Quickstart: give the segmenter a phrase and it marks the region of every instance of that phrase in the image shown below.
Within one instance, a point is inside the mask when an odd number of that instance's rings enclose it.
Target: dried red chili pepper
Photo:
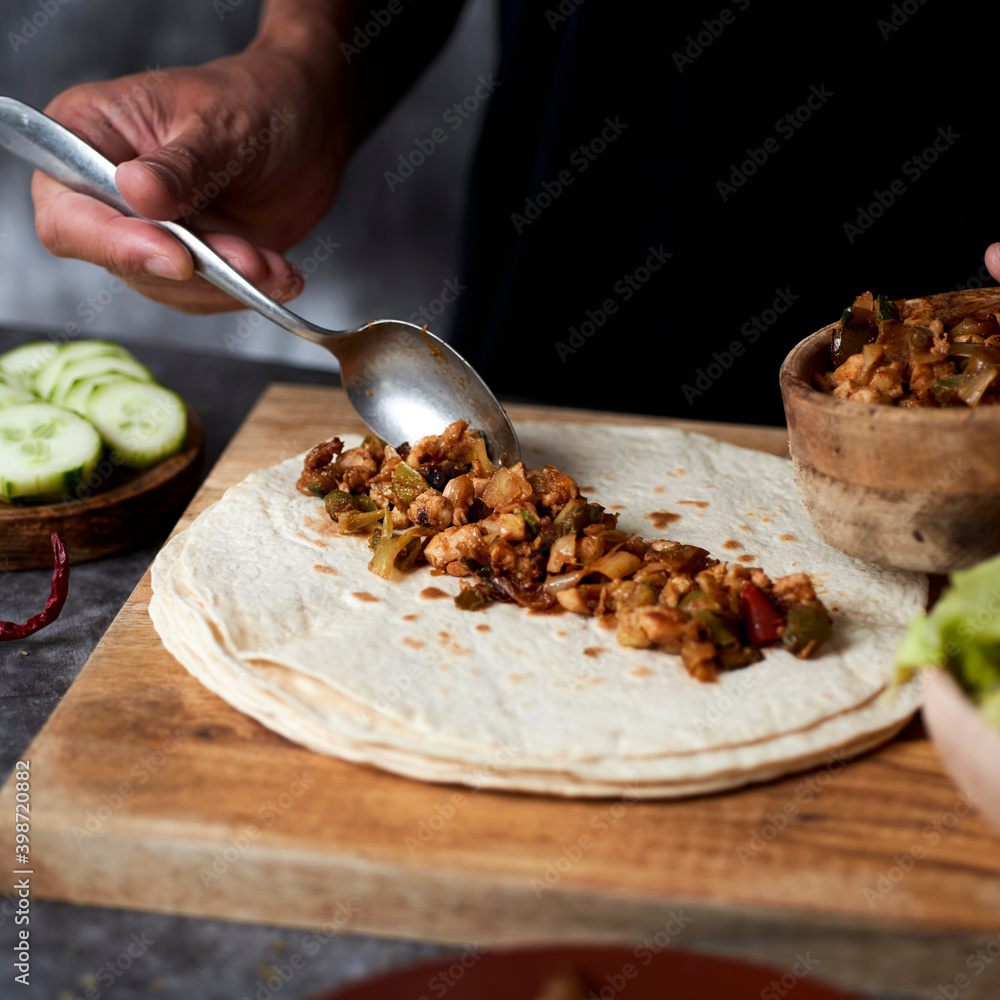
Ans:
[[[50,595],[42,612],[30,618],[23,624],[8,622],[0,622],[0,640],[17,640],[27,637],[54,621],[60,614],[68,592],[69,568],[68,554],[62,541],[54,532],[51,537],[54,554],[54,566],[50,591]]]
[[[746,609],[746,626],[747,636],[751,643],[758,646],[773,642],[781,637],[786,623],[784,617],[770,602],[762,591],[748,579],[741,583],[740,594]]]

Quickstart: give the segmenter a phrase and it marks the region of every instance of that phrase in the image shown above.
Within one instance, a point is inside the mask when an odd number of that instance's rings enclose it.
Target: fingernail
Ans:
[[[158,163],[149,161],[140,161],[157,175],[171,196],[177,196],[180,191],[180,185],[178,180],[170,170]]]
[[[182,280],[182,275],[175,265],[170,259],[163,256],[154,256],[146,260],[144,267],[147,273],[156,277],[174,280]]]

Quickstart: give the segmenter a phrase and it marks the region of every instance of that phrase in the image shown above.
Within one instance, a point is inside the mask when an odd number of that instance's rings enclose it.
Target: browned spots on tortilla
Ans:
[[[617,511],[621,511],[627,509],[622,505],[609,505],[608,509]]]
[[[518,684],[534,675],[530,673],[526,674],[514,675],[509,675],[509,679],[513,684]]]
[[[338,536],[341,534],[338,522],[334,520],[326,513],[325,508],[313,514],[310,519],[308,525],[319,534],[330,537]]]
[[[438,631],[439,644],[446,645],[452,641],[452,636],[446,631]]]
[[[741,549],[743,548],[742,544],[737,541],[733,539],[728,539],[723,543],[722,547],[727,550],[731,551]]]
[[[638,677],[645,677],[654,675],[654,671],[644,666],[640,666],[631,671],[631,675]]]
[[[337,571],[332,567],[320,564],[317,564],[313,566],[314,571],[327,575],[336,576],[338,575]]]
[[[352,596],[365,603],[377,603],[381,600],[377,596],[373,595],[366,591],[360,592],[353,592]]]
[[[596,657],[607,651],[602,647],[593,647],[586,647],[584,650],[584,654],[590,657]]]
[[[737,557],[738,561],[748,564],[754,562],[755,556],[748,553],[744,553]]]
[[[588,494],[594,491],[596,487],[589,485],[584,486],[578,486],[578,491],[583,494]]]
[[[488,624],[479,624],[475,626],[476,631],[483,632],[488,632],[492,629]]]
[[[445,598],[449,596],[445,591],[433,586],[420,590],[418,597],[427,600],[433,600]]]
[[[748,532],[752,531],[752,528],[748,525],[738,525],[739,529],[743,531]]]
[[[708,501],[690,500],[688,501],[677,501],[677,505],[689,505],[694,506],[700,509],[706,509],[709,505]]]
[[[419,614],[409,614],[402,616],[402,620],[409,622],[415,621],[419,619]]]
[[[411,637],[405,637],[400,641],[405,645],[412,649],[420,649],[425,646],[425,642]]]
[[[657,486],[651,491],[655,494],[661,494],[665,492],[665,487],[661,486]]]
[[[786,533],[779,536],[780,540],[785,541],[794,542],[798,541],[797,537],[792,534]]]
[[[564,638],[566,637],[568,633],[564,630],[560,630],[555,633],[556,636],[560,638]]]
[[[662,530],[681,519],[681,514],[665,511],[655,511],[646,515],[646,518],[652,521],[654,527],[658,530]]]

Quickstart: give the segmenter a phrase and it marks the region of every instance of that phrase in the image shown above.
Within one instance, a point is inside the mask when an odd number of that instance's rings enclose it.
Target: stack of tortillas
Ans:
[[[553,464],[574,477],[587,497],[620,514],[619,526],[647,538],[664,537],[702,546],[719,558],[761,567],[773,579],[797,570],[809,573],[834,619],[834,635],[814,659],[803,660],[771,647],[762,662],[723,675],[715,684],[693,681],[675,655],[620,646],[596,619],[572,614],[532,614],[513,605],[495,604],[480,612],[459,611],[452,602],[459,581],[421,567],[387,582],[367,571],[370,550],[364,536],[339,536],[320,499],[296,492],[302,456],[247,477],[167,544],[154,563],[151,617],[166,647],[199,680],[234,706],[288,738],[321,752],[423,780],[565,795],[667,797],[715,791],[852,756],[891,737],[919,707],[916,686],[889,691],[893,652],[910,618],[925,608],[927,578],[860,563],[819,542],[797,497],[790,462],[695,435],[660,428],[536,423],[518,427],[526,468]]]

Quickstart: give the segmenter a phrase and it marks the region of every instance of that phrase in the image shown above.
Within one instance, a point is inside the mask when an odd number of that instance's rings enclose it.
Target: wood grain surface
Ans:
[[[722,795],[672,802],[572,801],[425,784],[318,756],[279,737],[208,692],[165,652],[148,618],[149,580],[147,573],[24,758],[31,760],[33,892],[74,902],[319,928],[491,945],[547,941],[618,941],[656,949],[671,945],[747,957],[789,970],[800,954],[818,962],[810,975],[846,986],[931,996],[960,976],[962,1000],[1000,995],[1000,962],[975,959],[976,948],[1000,955],[1000,842],[952,783],[917,723],[879,751],[781,780]],[[329,389],[278,385],[268,391],[194,499],[179,528],[247,473],[304,449],[325,436],[362,430],[341,393]],[[781,429],[699,425],[717,437],[784,455],[787,439]],[[11,885],[13,790],[10,781],[0,794],[0,884]],[[582,420],[585,414],[511,406],[512,419]]]

